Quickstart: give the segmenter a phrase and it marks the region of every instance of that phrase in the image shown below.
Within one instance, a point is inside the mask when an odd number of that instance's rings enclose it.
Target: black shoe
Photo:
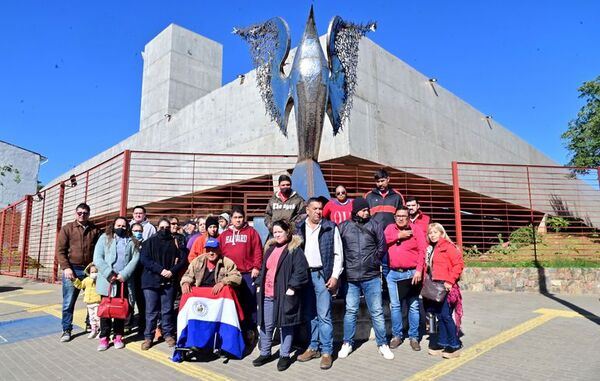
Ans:
[[[441,355],[443,351],[445,348],[436,344],[430,344],[428,348],[428,352],[429,354],[434,356]]]
[[[462,345],[459,345],[461,346],[455,348],[449,347],[447,347],[443,350],[442,355],[443,358],[447,358],[447,359],[451,358],[455,358],[460,356],[460,355],[459,351],[462,349]]]
[[[277,362],[277,367],[278,371],[284,371],[289,368],[292,362],[291,358],[289,357],[280,357],[278,363]]]
[[[71,330],[64,330],[62,334],[60,340],[62,342],[67,342],[71,341],[72,335]]]
[[[252,362],[253,366],[258,367],[264,365],[269,362],[271,357],[270,355],[266,356],[260,355],[260,356],[253,360]]]

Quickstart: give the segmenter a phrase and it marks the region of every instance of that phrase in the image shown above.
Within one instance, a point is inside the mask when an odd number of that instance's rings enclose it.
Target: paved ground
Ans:
[[[66,344],[59,343],[61,286],[38,283],[0,275],[0,380],[96,380],[113,379],[182,380],[279,380],[283,376],[288,379],[334,380],[425,380],[434,379],[467,381],[484,379],[489,380],[598,380],[600,376],[600,304],[598,296],[546,296],[537,294],[511,293],[464,293],[465,313],[463,325],[465,347],[460,358],[448,360],[430,356],[424,351],[414,353],[406,343],[395,351],[396,358],[390,362],[378,355],[374,341],[364,343],[346,359],[336,360],[332,369],[325,371],[318,370],[318,359],[308,363],[294,363],[288,371],[281,373],[276,370],[274,362],[259,368],[252,367],[251,362],[256,353],[241,361],[220,359],[176,364],[168,359],[170,353],[163,342],[145,353],[139,350],[139,342],[130,341],[125,350],[110,349],[102,353],[95,352],[97,341],[81,336]],[[75,321],[81,323],[85,314],[81,296]]]

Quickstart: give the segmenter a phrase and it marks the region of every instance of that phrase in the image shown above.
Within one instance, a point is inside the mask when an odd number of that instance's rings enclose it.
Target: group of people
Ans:
[[[89,219],[90,207],[81,203],[76,209],[75,221],[64,226],[58,235],[57,258],[63,272],[63,343],[71,340],[73,311],[79,290],[84,288],[91,332],[88,337],[99,337],[98,351],[107,350],[112,332],[114,348],[122,348],[126,321],[122,319],[97,318],[97,308],[102,296],[126,295],[131,306],[136,305],[140,318],[138,328],[143,334],[142,350],[147,350],[154,344],[157,327],[168,346],[176,345],[176,300],[179,293],[189,293],[193,287],[211,287],[214,295],[230,285],[236,292],[244,313],[241,327],[249,349],[258,342],[259,356],[252,362],[255,367],[272,361],[273,334],[277,328],[281,337],[277,370],[283,371],[289,367],[294,346],[303,345],[306,349],[296,357],[300,363],[320,358],[320,369],[330,369],[333,363],[333,327],[331,314],[333,297],[344,298],[343,343],[337,358],[347,358],[353,350],[361,293],[364,297],[371,318],[379,353],[386,359],[394,359],[393,351],[404,342],[402,304],[406,304],[408,311],[408,339],[413,350],[419,351],[422,332],[419,328],[423,308],[437,317],[438,334],[430,336],[429,353],[449,358],[458,356],[461,344],[453,312],[461,309],[458,282],[464,265],[460,251],[450,240],[442,225],[430,222],[415,198],[405,198],[389,186],[390,177],[385,170],[381,169],[374,174],[376,187],[364,196],[349,200],[345,186],[335,187],[335,198],[328,202],[319,197],[305,200],[293,190],[290,176],[279,176],[279,189],[268,202],[264,220],[270,234],[264,246],[258,233],[246,220],[244,209],[235,205],[229,213],[187,221],[182,227],[176,217],[159,219],[157,228],[147,220],[145,207],[135,206],[131,220],[118,216],[103,234]],[[440,284],[448,293],[440,302],[423,298],[423,307],[419,295],[423,280]],[[383,306],[383,286],[389,293],[392,327],[391,341],[387,339]],[[302,343],[303,332],[309,339]]]

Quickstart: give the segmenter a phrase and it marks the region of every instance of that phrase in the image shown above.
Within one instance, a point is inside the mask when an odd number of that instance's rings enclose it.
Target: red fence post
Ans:
[[[42,245],[43,238],[44,224],[45,213],[46,197],[46,190],[44,190],[43,197],[43,201],[40,222],[40,232],[38,241],[38,245],[37,262],[35,280],[39,280],[40,261],[41,257]]]
[[[129,185],[130,163],[131,159],[131,150],[126,150],[122,153],[124,154],[123,159],[123,167],[121,188],[120,209],[119,216],[126,216],[127,212],[128,197]]]
[[[456,242],[459,248],[462,250],[463,243],[462,236],[462,223],[461,216],[460,195],[460,191],[458,171],[458,165],[457,161],[452,161],[452,171],[453,189],[454,209],[456,229]]]
[[[4,253],[5,227],[5,223],[6,209],[3,209],[2,212],[0,226],[0,272],[1,272]]]
[[[25,215],[23,241],[23,246],[21,254],[21,261],[19,275],[20,277],[24,277],[25,275],[27,259],[28,259],[29,245],[29,240],[31,228],[32,208],[33,197],[29,194],[26,198]]]
[[[60,190],[57,209],[57,217],[55,241],[55,249],[58,242],[58,236],[60,231],[62,227],[63,214],[65,191],[65,187],[64,183],[60,183]],[[56,255],[56,252],[55,252],[53,268],[52,281],[54,284],[57,280],[58,268],[58,263]]]

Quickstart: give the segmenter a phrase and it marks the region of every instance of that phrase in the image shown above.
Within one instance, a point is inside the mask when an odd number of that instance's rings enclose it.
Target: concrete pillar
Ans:
[[[163,121],[167,121],[182,108],[212,91],[221,87],[222,75],[222,45],[172,23],[146,45],[142,54],[144,61],[140,119],[140,131]]]

